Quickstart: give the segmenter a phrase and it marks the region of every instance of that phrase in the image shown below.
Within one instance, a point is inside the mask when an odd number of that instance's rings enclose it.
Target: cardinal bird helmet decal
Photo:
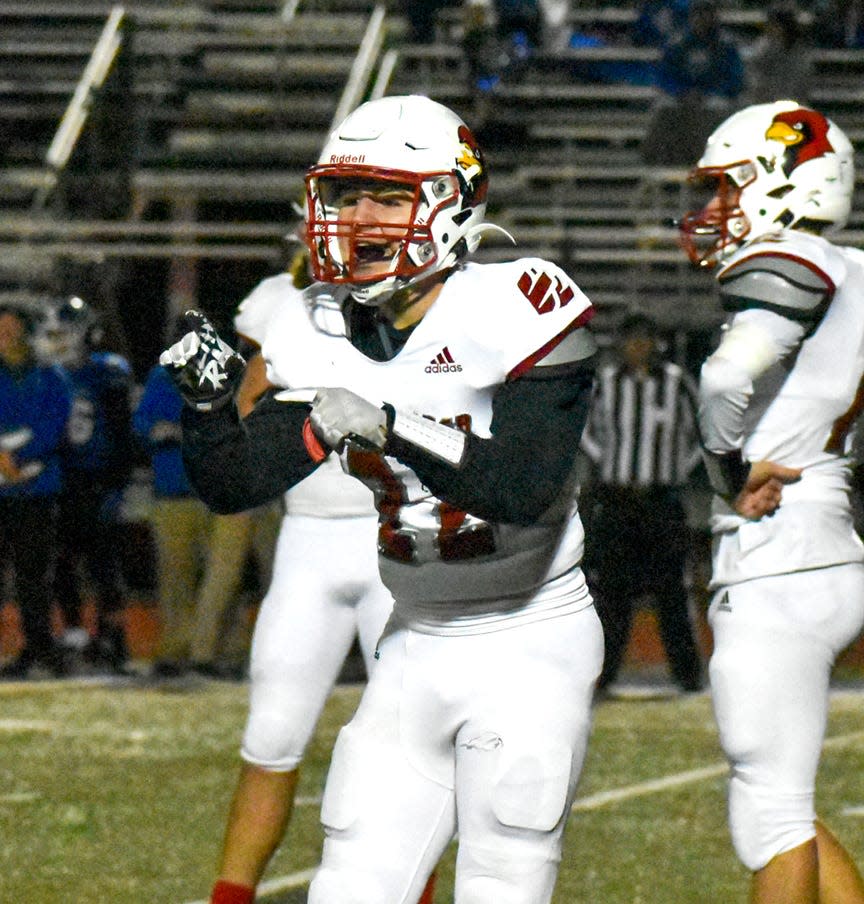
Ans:
[[[835,151],[827,137],[830,126],[829,121],[821,114],[813,110],[800,107],[794,110],[779,112],[773,119],[765,135],[766,139],[779,141],[786,149],[781,167],[786,176],[790,176],[794,169],[805,162]]]
[[[844,227],[850,211],[854,181],[853,148],[847,137],[833,122],[820,113],[790,100],[747,107],[725,120],[708,139],[702,158],[691,174],[691,183],[708,185],[712,194],[707,206],[686,215],[679,226],[682,244],[693,262],[710,268],[735,251],[741,244],[768,232],[790,227],[825,234]]]

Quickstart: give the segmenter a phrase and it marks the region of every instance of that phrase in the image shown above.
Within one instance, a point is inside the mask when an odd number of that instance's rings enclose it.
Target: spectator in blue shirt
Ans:
[[[71,395],[68,381],[59,369],[37,364],[32,351],[33,318],[25,308],[6,303],[0,305],[0,556],[13,565],[15,595],[21,616],[24,644],[17,657],[0,667],[0,679],[26,679],[34,666],[40,666],[55,676],[67,674],[68,665],[62,650],[53,637],[51,619],[52,594],[51,579],[54,564],[57,500],[61,487],[60,451],[70,411]]]
[[[693,0],[688,17],[688,27],[680,39],[669,44],[662,57],[658,72],[658,86],[669,95],[678,98],[695,92],[704,97],[712,96],[734,101],[744,88],[744,69],[742,59],[736,44],[724,34],[720,26],[716,3],[711,0]]]

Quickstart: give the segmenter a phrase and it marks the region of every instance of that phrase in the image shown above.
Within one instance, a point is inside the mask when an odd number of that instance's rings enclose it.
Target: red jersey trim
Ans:
[[[519,377],[550,353],[560,342],[576,329],[585,325],[595,314],[597,310],[590,304],[578,317],[554,337],[510,370],[505,379],[509,381]]]

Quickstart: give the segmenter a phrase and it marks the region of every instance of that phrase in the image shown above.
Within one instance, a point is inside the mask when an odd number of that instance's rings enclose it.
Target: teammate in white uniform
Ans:
[[[552,896],[567,818],[587,746],[594,686],[602,661],[602,631],[580,568],[583,534],[575,503],[574,462],[591,392],[594,343],[584,327],[592,305],[563,271],[548,261],[532,258],[488,266],[464,262],[485,229],[486,165],[471,132],[451,111],[423,97],[390,97],[362,105],[334,131],[307,179],[307,238],[316,282],[305,294],[306,310],[293,306],[281,310],[263,346],[271,382],[290,388],[261,402],[242,425],[228,403],[237,359],[198,314],[190,318],[194,330],[162,355],[191,403],[185,415],[184,449],[193,482],[217,511],[254,505],[303,476],[334,449],[348,471],[374,488],[379,517],[379,566],[396,603],[358,712],[337,740],[321,811],[326,835],[322,864],[309,891],[312,904],[400,904],[416,900],[426,877],[459,828],[455,899],[460,904],[546,904]]]
[[[283,838],[292,810],[302,758],[325,702],[336,681],[354,637],[358,636],[367,670],[371,669],[375,647],[392,607],[392,597],[379,578],[375,548],[377,518],[370,490],[343,472],[335,456],[284,495],[285,512],[279,532],[273,576],[257,617],[251,652],[249,713],[241,749],[242,765],[227,822],[218,879],[211,894],[211,904],[238,904],[249,902],[269,860]],[[280,308],[304,304],[294,276],[288,273],[264,281],[240,304],[234,323],[237,333],[254,348],[262,345],[270,322]],[[255,398],[268,388],[261,356],[251,358],[237,396],[241,415],[247,414]]]
[[[851,858],[814,814],[814,785],[827,718],[830,673],[835,657],[860,633],[864,619],[864,549],[853,528],[849,501],[851,428],[864,398],[864,252],[833,245],[823,236],[846,223],[853,190],[853,151],[845,134],[821,114],[789,100],[746,108],[725,121],[709,139],[694,176],[711,181],[715,196],[704,209],[683,219],[682,233],[693,260],[710,266],[720,262],[716,280],[730,319],[718,348],[703,365],[700,388],[700,427],[715,495],[712,519],[714,550],[710,622],[715,636],[710,676],[721,741],[730,763],[729,812],[731,835],[740,860],[753,872],[750,901],[756,904],[864,903],[864,884]]]

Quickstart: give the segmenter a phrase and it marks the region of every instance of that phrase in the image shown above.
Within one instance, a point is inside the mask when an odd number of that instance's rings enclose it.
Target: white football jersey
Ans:
[[[333,458],[326,461],[309,476],[286,492],[283,497],[286,513],[314,517],[333,518],[367,516],[374,514],[374,499],[369,489],[345,473],[337,460]],[[263,347],[272,320],[284,308],[295,307],[302,312],[306,310],[303,291],[295,287],[292,276],[286,273],[263,280],[239,305],[234,321],[235,331]]]
[[[783,487],[782,504],[775,514],[755,522],[741,518],[716,496],[712,524],[718,536],[713,582],[715,586],[761,576],[864,559],[860,540],[851,528],[848,498],[854,423],[864,398],[864,251],[836,246],[822,238],[787,230],[761,238],[738,251],[718,274],[720,281],[743,271],[802,276],[772,298],[771,277],[761,276],[769,286],[758,305],[792,320],[808,322],[796,300],[798,290],[812,277],[810,288],[824,287],[825,313],[806,329],[797,349],[783,356],[755,379],[744,419],[742,455],[748,461],[768,460],[803,470],[801,480]],[[745,310],[735,315],[731,324],[753,312]],[[772,319],[761,319],[760,328],[771,327]],[[782,331],[783,321],[774,319],[775,328]]]
[[[467,427],[482,438],[490,435],[493,393],[505,381],[519,375],[554,348],[558,340],[591,316],[590,301],[558,267],[544,260],[529,258],[501,264],[469,264],[450,275],[435,303],[393,359],[379,362],[364,355],[347,340],[341,310],[344,290],[318,284],[306,289],[306,305],[281,307],[263,346],[270,382],[293,389],[345,386],[370,401]],[[584,534],[575,507],[575,487],[536,525],[489,524],[437,500],[408,467],[393,457],[352,447],[343,456],[343,467],[373,488],[379,513],[379,560],[382,577],[393,594],[398,611],[423,631],[474,631],[514,618],[538,618],[553,610],[574,605],[573,587],[579,583],[580,606],[590,602],[579,568]]]

